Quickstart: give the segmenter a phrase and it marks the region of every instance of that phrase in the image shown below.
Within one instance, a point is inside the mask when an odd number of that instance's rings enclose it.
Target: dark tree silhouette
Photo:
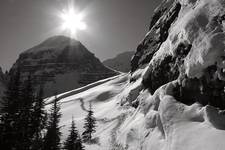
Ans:
[[[60,150],[61,143],[60,142],[60,138],[61,134],[60,130],[59,123],[61,116],[60,109],[60,105],[56,96],[53,103],[53,105],[50,111],[51,111],[49,118],[48,124],[47,127],[47,132],[45,136],[43,146],[43,150]]]
[[[88,113],[85,119],[85,122],[84,127],[85,131],[82,133],[82,137],[84,142],[91,142],[92,138],[92,135],[95,131],[96,133],[96,120],[93,115],[94,113],[92,110],[92,105],[93,104],[89,103],[89,108]]]
[[[16,122],[18,118],[19,104],[21,95],[21,91],[20,72],[20,68],[18,68],[15,72],[10,74],[10,79],[8,85],[7,83],[7,88],[5,94],[3,98],[2,105],[1,113],[0,120],[1,118],[0,125],[0,133],[1,131],[0,138],[0,147],[5,148],[3,149],[12,150],[10,149],[16,148],[16,144],[18,136],[17,133]]]
[[[72,120],[71,127],[69,131],[70,131],[70,133],[66,140],[64,144],[64,149],[67,150],[84,150],[84,146],[82,145],[82,141],[76,128],[75,123],[72,117]]]
[[[79,134],[77,140],[76,146],[77,144],[77,149],[75,150],[85,150],[85,148],[82,143],[82,140]]]
[[[16,122],[18,137],[16,147],[18,149],[29,150],[31,145],[34,133],[33,126],[33,119],[32,121],[33,115],[33,105],[35,97],[34,95],[34,91],[32,85],[32,80],[31,75],[29,75],[27,80],[24,83],[22,88],[21,93],[20,103],[16,104],[19,105],[18,117]]]
[[[40,150],[42,148],[43,144],[43,133],[42,133],[46,126],[47,116],[47,114],[44,108],[45,105],[43,95],[44,94],[43,89],[43,85],[40,85],[39,91],[35,99],[34,105],[33,108],[34,109],[32,117],[32,124],[34,132],[33,141],[31,147],[34,150]]]

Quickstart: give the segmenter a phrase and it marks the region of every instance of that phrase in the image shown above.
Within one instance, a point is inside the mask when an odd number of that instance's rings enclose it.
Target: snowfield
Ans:
[[[76,124],[81,134],[83,131],[83,120],[87,113],[89,102],[93,103],[94,115],[97,120],[97,130],[94,136],[97,142],[96,144],[84,144],[87,150],[225,150],[225,112],[215,107],[208,105],[204,106],[196,101],[189,105],[182,103],[173,96],[176,86],[179,82],[178,79],[167,83],[159,87],[156,91],[152,92],[145,88],[142,81],[146,78],[150,76],[150,70],[152,66],[156,66],[159,61],[169,55],[176,57],[175,54],[179,43],[192,43],[191,49],[188,55],[184,59],[184,65],[181,69],[180,73],[186,74],[189,78],[199,78],[205,74],[205,69],[209,66],[216,64],[218,70],[216,74],[220,80],[224,81],[225,77],[222,70],[225,69],[224,51],[225,49],[225,17],[222,17],[221,24],[215,21],[215,16],[222,16],[225,12],[225,4],[224,0],[177,0],[182,5],[177,19],[171,26],[169,30],[168,37],[162,44],[159,49],[154,55],[149,64],[138,68],[135,72],[121,75],[96,82],[90,85],[59,95],[58,97],[61,103],[61,108],[62,116],[60,124],[62,126],[63,140],[66,138],[71,121],[72,116],[74,117]],[[47,103],[51,104],[53,97],[47,99]],[[47,110],[51,105],[47,105]],[[149,32],[146,36],[147,39]]]
[[[139,78],[136,82],[132,83],[129,82],[130,74],[124,74],[110,79],[106,82],[76,94],[60,99],[62,116],[60,124],[62,126],[63,140],[66,138],[71,121],[72,115],[81,134],[83,131],[83,120],[87,113],[89,102],[92,102],[94,110],[94,114],[97,120],[97,131],[94,135],[94,138],[97,139],[98,143],[89,145],[90,144],[85,144],[86,150],[109,150],[113,149],[117,150],[121,149],[138,150],[147,150],[151,149],[158,150],[213,150],[222,150],[225,146],[224,140],[225,138],[225,113],[216,109],[216,108],[209,106],[204,107],[197,103],[190,106],[188,106],[177,101],[171,95],[172,88],[174,83],[170,83],[157,90],[153,96],[146,90],[140,90],[141,83]],[[134,101],[138,99],[140,103],[139,107],[136,109],[130,105],[131,101]],[[142,70],[138,72],[135,76],[140,78]]]

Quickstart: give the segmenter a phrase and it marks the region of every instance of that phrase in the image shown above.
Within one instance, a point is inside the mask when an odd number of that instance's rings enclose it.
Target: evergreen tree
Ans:
[[[52,108],[51,109],[50,115],[47,127],[47,132],[44,139],[43,148],[45,150],[60,150],[60,138],[61,134],[59,124],[58,126],[60,119],[61,115],[60,110],[60,105],[58,101],[57,97],[55,97]]]
[[[71,130],[70,128],[70,133],[66,140],[64,144],[64,149],[67,150],[84,150],[84,148],[82,144],[82,141],[79,135],[77,129],[76,131],[75,123],[72,117]]]
[[[92,138],[92,134],[97,131],[95,130],[96,126],[96,120],[93,115],[94,113],[92,110],[92,106],[90,102],[89,104],[89,109],[87,117],[86,116],[85,121],[84,128],[85,130],[82,135],[84,143],[85,142],[91,142]]]
[[[22,88],[20,103],[16,105],[19,105],[18,117],[16,123],[16,125],[18,136],[16,147],[18,149],[29,150],[31,145],[34,133],[33,126],[33,119],[32,121],[33,115],[33,111],[34,95],[34,91],[32,86],[32,82],[31,75],[29,75],[27,80],[24,82],[24,86]]]
[[[35,99],[34,105],[33,108],[32,122],[33,130],[34,134],[31,147],[32,149],[33,150],[40,150],[42,148],[43,144],[43,136],[42,132],[45,128],[46,127],[47,115],[45,110],[44,109],[45,104],[44,102],[43,93],[44,95],[43,89],[43,85],[41,85],[39,89],[39,91]]]
[[[82,139],[81,139],[80,135],[78,135],[76,145],[77,149],[75,150],[85,150],[85,149],[82,143]]]
[[[11,150],[15,148],[16,148],[16,144],[17,140],[18,137],[17,132],[16,122],[18,118],[19,106],[18,104],[20,103],[21,91],[20,72],[20,68],[18,67],[16,71],[10,74],[10,79],[7,85],[7,88],[4,97],[3,97],[1,114],[0,119],[0,132],[1,130],[0,139],[0,147],[5,148],[3,149]]]

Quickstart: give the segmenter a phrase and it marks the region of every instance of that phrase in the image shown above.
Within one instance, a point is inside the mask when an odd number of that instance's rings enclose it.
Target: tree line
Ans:
[[[69,150],[84,150],[83,143],[87,143],[93,141],[92,135],[95,131],[96,127],[96,120],[93,116],[94,112],[92,110],[91,103],[90,105],[88,113],[85,119],[84,127],[84,131],[81,137],[76,127],[74,119],[72,117],[71,126],[69,130],[69,134],[65,141],[61,144],[61,134],[59,123],[62,115],[60,111],[60,104],[56,95],[53,101],[51,108],[49,112],[46,111],[45,106],[45,102],[43,97],[44,93],[43,89],[45,88],[40,84],[38,92],[35,92],[32,81],[32,77],[30,74],[25,81],[21,81],[21,75],[19,67],[15,72],[10,75],[10,79],[7,85],[7,89],[2,99],[0,113],[0,145],[1,149],[10,150],[58,150],[62,149]]]

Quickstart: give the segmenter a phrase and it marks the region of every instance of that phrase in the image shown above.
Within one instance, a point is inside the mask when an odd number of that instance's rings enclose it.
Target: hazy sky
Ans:
[[[152,14],[155,9],[162,0],[76,0],[76,5],[85,15],[84,21],[87,23],[87,30],[78,32],[77,36],[77,40],[81,41],[85,46],[99,58],[102,60],[113,57],[120,52],[135,50],[137,45],[142,39],[147,31]],[[58,29],[62,22],[58,16],[59,12],[66,8],[68,1],[66,0],[0,0],[0,65],[4,70],[10,68],[17,58],[20,53],[40,43],[50,36],[62,34],[66,35],[67,33]]]

